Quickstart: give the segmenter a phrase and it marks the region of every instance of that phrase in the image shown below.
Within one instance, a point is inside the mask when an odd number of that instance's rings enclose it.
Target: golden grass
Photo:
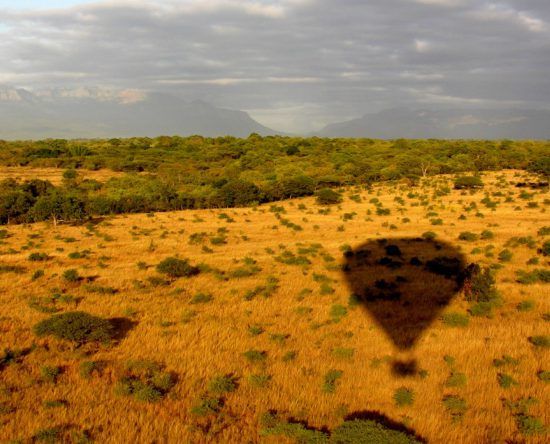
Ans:
[[[368,239],[418,236],[427,231],[435,231],[439,238],[460,247],[470,262],[492,264],[508,239],[514,236],[531,236],[541,243],[536,231],[550,223],[542,201],[549,196],[537,192],[534,198],[540,207],[526,209],[526,202],[516,197],[521,190],[496,184],[498,174],[515,181],[514,171],[484,176],[487,191],[513,192],[516,202],[501,203],[494,212],[480,204],[484,191],[472,194],[456,192],[430,200],[444,225],[432,226],[425,206],[411,206],[408,191],[433,194],[433,185],[417,187],[386,185],[360,191],[363,201],[359,204],[347,198],[327,215],[320,214],[312,198],[276,203],[287,211],[281,216],[303,227],[298,232],[281,225],[267,205],[254,209],[203,210],[113,217],[101,223],[92,232],[83,226],[53,226],[46,224],[7,227],[10,235],[0,247],[0,264],[25,266],[26,274],[0,273],[0,350],[37,346],[18,363],[0,370],[0,402],[16,410],[0,415],[0,440],[29,439],[37,430],[60,426],[70,431],[87,430],[96,442],[282,442],[283,437],[261,437],[258,416],[271,409],[286,416],[305,421],[312,427],[335,428],[348,412],[377,411],[398,422],[405,422],[424,438],[433,443],[546,442],[547,436],[523,437],[502,400],[534,397],[540,401],[529,412],[549,423],[549,387],[537,378],[537,371],[549,369],[548,351],[534,348],[526,338],[549,332],[541,314],[550,312],[548,284],[521,285],[515,282],[515,270],[547,267],[544,257],[536,268],[525,264],[537,251],[523,246],[512,248],[513,258],[497,273],[497,285],[506,303],[490,318],[471,318],[468,328],[448,328],[439,320],[429,327],[411,353],[428,377],[395,378],[387,361],[402,356],[361,306],[351,310],[338,322],[327,322],[332,304],[347,306],[350,291],[341,272],[326,269],[326,264],[318,254],[307,268],[277,263],[266,247],[280,254],[282,245],[295,252],[297,243],[321,243],[324,250],[342,264],[341,244],[359,245]],[[48,316],[29,307],[29,299],[61,291],[82,298],[77,309],[105,317],[131,317],[137,324],[118,344],[95,351],[85,347],[81,350],[51,338],[38,338],[32,334],[32,325]],[[114,395],[113,388],[124,362],[139,359],[156,360],[178,375],[178,382],[164,400],[152,404]],[[255,259],[263,271],[255,276],[222,281],[207,273],[154,288],[146,279],[157,274],[154,266],[166,257],[177,255],[224,270],[233,270],[246,255]],[[239,389],[227,394],[222,413],[215,418],[199,419],[190,412],[212,377],[219,374],[232,374],[238,378]],[[68,268],[77,268],[82,276],[97,276],[94,284],[117,288],[117,294],[105,295],[87,292],[84,284],[67,284],[60,276]],[[203,253],[200,245],[189,245],[189,235],[198,232],[215,233],[220,226],[228,229],[228,244],[218,246],[205,242],[215,253]],[[462,421],[454,423],[441,402],[445,394],[456,394],[467,400],[468,408]],[[278,288],[270,298],[243,299],[245,292],[265,283],[269,275],[279,278]],[[444,385],[451,371],[443,359],[446,354],[455,357],[457,370],[467,375],[466,386],[452,389]],[[84,360],[105,361],[105,369],[87,381],[79,376],[79,363]],[[412,387],[416,396],[413,406],[397,407],[391,397],[400,386]],[[322,393],[323,377],[330,368],[344,371],[333,394]],[[461,231],[481,232],[487,228],[495,233],[495,239],[466,242],[456,240]],[[44,364],[64,367],[56,384],[41,382],[40,369]],[[312,273],[323,273],[333,279],[334,294],[321,295]],[[241,354],[251,348],[268,352],[265,364],[249,364]],[[505,354],[521,360],[516,368],[496,369],[491,362]],[[259,372],[273,377],[266,388],[252,388],[246,377]],[[499,370],[511,374],[520,384],[506,390],[496,382]],[[336,347],[354,348],[354,357],[348,361],[334,357],[330,351]],[[469,254],[472,248],[494,244],[495,258]],[[376,196],[392,214],[377,217],[369,200]],[[213,293],[213,302],[191,305],[188,301],[198,292]],[[515,306],[525,298],[537,301],[534,311],[520,313]],[[26,260],[32,251],[46,252],[54,258],[43,263]],[[466,312],[467,304],[459,295],[444,310]],[[43,400],[66,399],[67,407],[44,409]],[[463,206],[475,201],[485,218],[462,211]],[[89,259],[68,259],[69,252],[91,250]],[[400,216],[394,196],[404,196],[407,212]],[[289,335],[283,346],[268,338],[273,332]],[[266,331],[255,338],[248,331],[249,325],[261,325]],[[180,321],[187,309],[198,312],[187,324]],[[33,282],[30,275],[37,269],[45,269],[45,276]],[[289,351],[297,351],[296,360],[284,363],[282,357]],[[356,212],[354,220],[343,222],[342,214]],[[305,287],[314,291],[299,301],[298,296]],[[65,311],[77,308],[74,304],[56,304]],[[234,223],[218,217],[222,212],[232,217]],[[146,271],[138,268],[140,260],[150,265]],[[310,313],[298,312],[297,307],[307,307]]]
[[[21,181],[36,179],[37,178],[50,181],[53,185],[60,185],[63,180],[62,176],[65,169],[49,167],[37,168],[1,166],[0,169],[0,180],[11,179],[15,179]],[[101,182],[106,182],[109,178],[122,176],[126,173],[104,169],[98,170],[89,170],[79,169],[78,172],[79,176],[83,179],[92,179]]]

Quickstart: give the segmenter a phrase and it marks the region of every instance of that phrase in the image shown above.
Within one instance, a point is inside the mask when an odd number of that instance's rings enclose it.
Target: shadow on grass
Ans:
[[[127,318],[121,317],[113,318],[109,319],[109,320],[113,326],[114,331],[113,340],[119,341],[125,338],[126,336],[138,323]]]
[[[367,241],[355,249],[345,253],[346,261],[344,268],[345,277],[356,303],[360,304],[383,330],[400,352],[412,350],[426,329],[439,317],[441,312],[462,289],[467,269],[465,259],[458,248],[446,242],[420,238],[392,238]],[[411,361],[397,362],[394,366],[394,374],[407,375],[416,373],[416,361]]]

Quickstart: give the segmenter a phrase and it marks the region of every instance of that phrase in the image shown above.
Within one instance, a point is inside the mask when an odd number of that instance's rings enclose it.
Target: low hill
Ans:
[[[75,90],[50,90],[34,93],[24,89],[0,88],[0,139],[81,138],[174,135],[185,135],[200,134],[206,136],[221,136],[228,135],[245,137],[252,133],[267,135],[275,134],[274,131],[256,122],[246,112],[219,108],[201,101],[189,102],[167,94],[136,91],[115,91],[96,88],[82,88]]]
[[[404,138],[420,139],[425,138],[460,139],[538,139],[543,140],[550,139],[550,111],[546,110],[444,110],[413,110],[396,108],[377,113],[367,114],[359,118],[343,122],[330,124],[315,134],[324,137],[363,137],[389,139]]]

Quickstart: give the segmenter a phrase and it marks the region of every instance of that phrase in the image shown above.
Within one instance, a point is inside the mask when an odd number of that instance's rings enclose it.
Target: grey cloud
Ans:
[[[113,87],[168,91],[189,99],[203,99],[219,106],[248,110],[264,124],[288,131],[310,131],[324,124],[396,106],[521,107],[548,108],[550,104],[550,4],[545,0],[315,0],[258,1],[248,0],[189,0],[185,2],[112,1],[63,9],[19,12],[0,11],[0,55],[3,61],[0,70],[0,82],[37,89],[54,86],[104,85]]]

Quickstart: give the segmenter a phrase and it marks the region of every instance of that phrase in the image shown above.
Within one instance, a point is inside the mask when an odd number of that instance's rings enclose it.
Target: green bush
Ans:
[[[208,386],[208,391],[212,393],[219,394],[236,391],[237,385],[234,377],[223,375],[214,377],[209,383]]]
[[[510,262],[513,256],[512,252],[510,250],[506,249],[503,249],[498,255],[498,260],[501,262]]]
[[[316,200],[318,204],[323,205],[328,205],[340,203],[342,201],[342,197],[340,194],[329,188],[324,188],[317,191],[316,196]]]
[[[68,269],[63,272],[63,278],[68,282],[76,282],[80,280],[79,272],[75,269]]]
[[[243,354],[246,359],[250,362],[264,362],[267,357],[267,355],[265,351],[252,350],[248,350]]]
[[[399,387],[394,393],[393,397],[395,404],[399,407],[412,405],[414,401],[414,394],[413,390],[405,387]]]
[[[497,377],[499,385],[503,388],[510,388],[510,387],[519,385],[518,383],[511,375],[503,373],[499,373]]]
[[[537,377],[542,381],[546,383],[550,383],[550,371],[542,371],[542,370],[537,373]]]
[[[343,373],[341,370],[332,369],[325,374],[324,381],[322,388],[323,392],[328,393],[333,393],[336,388],[336,382],[342,377]]]
[[[132,396],[136,399],[143,402],[156,402],[162,399],[168,393],[175,383],[171,374],[163,371],[163,367],[161,365],[151,361],[131,361],[126,364],[124,375],[117,382],[115,389],[115,393],[121,396]]]
[[[59,367],[43,366],[42,366],[40,370],[40,372],[42,379],[48,382],[55,383],[58,376],[61,372],[61,370]]]
[[[469,320],[468,316],[462,313],[454,312],[453,312],[442,315],[442,322],[446,325],[452,327],[467,327],[469,323]]]
[[[464,399],[457,395],[446,395],[443,399],[443,403],[446,409],[451,415],[454,421],[460,420],[463,416],[467,409],[467,404]]]
[[[458,237],[459,240],[467,241],[470,242],[478,240],[478,235],[474,233],[466,231],[467,232],[461,232]]]
[[[160,273],[165,274],[172,278],[186,277],[190,277],[195,275],[199,273],[199,268],[194,266],[190,265],[188,259],[180,259],[173,257],[168,257],[162,261],[157,265],[156,270]]]
[[[409,435],[402,431],[391,429],[380,423],[372,420],[360,419],[355,419],[346,421],[332,431],[330,439],[330,444],[416,444],[421,442],[414,437]]]
[[[454,189],[468,189],[483,188],[483,182],[479,176],[461,176],[456,178],[454,182]]]
[[[533,336],[529,338],[529,342],[535,346],[541,348],[550,348],[550,336],[540,335],[536,335],[538,336]]]
[[[112,323],[108,320],[97,317],[80,311],[69,312],[53,316],[36,324],[33,329],[34,333],[38,336],[52,335],[60,339],[72,341],[78,343],[84,343],[94,341],[103,342],[107,342],[113,338],[115,333]]]
[[[39,252],[33,252],[35,253],[31,253],[28,258],[29,261],[36,261],[34,262],[46,261],[50,259],[50,258],[47,253]]]
[[[445,385],[448,387],[461,387],[465,385],[466,385],[467,379],[466,375],[464,373],[458,372],[453,371],[447,380],[446,379]]]

